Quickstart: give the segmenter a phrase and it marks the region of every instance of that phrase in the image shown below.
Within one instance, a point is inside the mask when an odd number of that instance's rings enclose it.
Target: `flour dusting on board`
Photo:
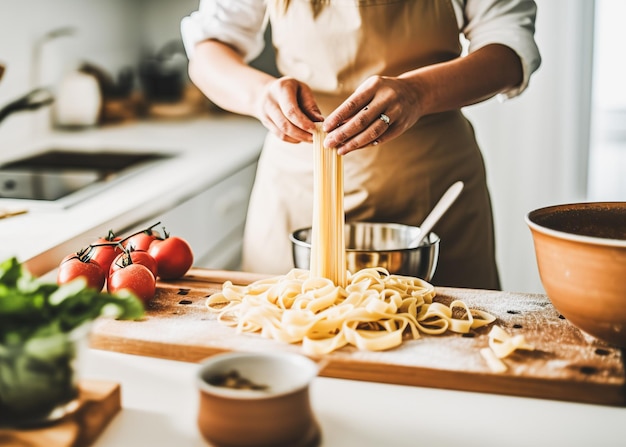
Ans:
[[[491,326],[473,330],[471,336],[452,333],[434,336],[422,335],[420,339],[406,341],[396,348],[387,351],[373,352],[346,347],[324,356],[328,364],[321,374],[326,376],[419,386],[426,386],[603,404],[625,406],[626,375],[621,351],[583,333],[563,319],[544,295],[463,289],[437,288],[436,299],[448,304],[457,298],[472,308],[486,311],[497,317],[495,323],[512,335],[520,334],[535,347],[535,351],[515,352],[505,359],[507,371],[500,374],[493,373],[480,354],[480,349],[488,346],[488,336]],[[92,332],[92,347],[134,354],[196,362],[216,353],[226,351],[258,351],[263,352],[280,350],[302,353],[301,345],[283,343],[253,334],[238,334],[234,329],[220,323],[206,311],[205,302],[207,296],[221,289],[224,272],[217,276],[206,270],[201,277],[187,278],[160,286],[157,296],[147,310],[145,319],[140,322],[108,320],[97,320]],[[183,297],[178,293],[182,287],[188,288]],[[245,279],[245,274],[237,272],[238,278]],[[249,283],[259,278],[251,275]],[[179,304],[183,299],[190,304]]]

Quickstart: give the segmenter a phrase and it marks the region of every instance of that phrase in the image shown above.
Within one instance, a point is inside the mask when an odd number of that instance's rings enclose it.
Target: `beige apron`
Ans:
[[[390,142],[352,152],[344,157],[344,181],[346,220],[388,222],[418,225],[450,185],[460,179],[466,186],[459,199],[434,229],[441,239],[439,263],[432,282],[437,285],[497,289],[499,282],[495,259],[492,215],[482,156],[476,143],[472,127],[459,110],[422,117],[419,122],[401,136]],[[450,0],[333,0],[314,21],[309,0],[292,0],[286,15],[269,12],[279,71],[311,85],[325,117],[372,74],[394,75],[426,65],[455,58],[460,55],[459,32]],[[288,234],[296,229],[311,226],[313,202],[313,157],[310,143],[292,144],[283,142],[269,133],[260,160],[249,209],[244,241],[243,270],[282,275],[294,267]]]

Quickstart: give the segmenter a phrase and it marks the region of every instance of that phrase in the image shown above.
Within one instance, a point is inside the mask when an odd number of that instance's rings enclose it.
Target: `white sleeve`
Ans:
[[[534,0],[458,0],[453,2],[459,22],[459,29],[469,41],[468,51],[471,52],[490,44],[498,43],[509,47],[520,57],[523,69],[523,79],[521,84],[501,94],[506,98],[515,97],[525,90],[528,85],[531,74],[535,72],[540,65],[541,61],[540,53],[534,38],[537,7]]]
[[[242,54],[246,61],[250,61],[260,54],[264,47],[264,30],[266,26],[265,13],[265,2],[261,0],[200,0],[198,9],[182,19],[181,24],[181,34],[186,53],[189,59],[193,57],[195,46],[199,42],[209,39],[215,39],[230,45]]]

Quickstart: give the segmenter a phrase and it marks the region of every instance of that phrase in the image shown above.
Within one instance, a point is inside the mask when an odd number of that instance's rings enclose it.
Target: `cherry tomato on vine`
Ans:
[[[161,223],[157,221],[157,223],[139,232],[130,235],[122,239],[122,243],[124,247],[128,248],[132,248],[136,250],[140,250],[147,251],[151,243],[158,238],[160,238],[160,233],[152,228],[154,228]]]
[[[150,246],[148,253],[156,260],[158,268],[158,276],[162,279],[175,279],[180,278],[185,275],[192,265],[194,259],[192,250],[187,241],[179,237],[166,235],[165,239],[156,239]]]
[[[97,290],[101,290],[104,286],[106,278],[106,274],[98,263],[90,258],[83,251],[75,254],[71,254],[65,257],[60,263],[57,274],[57,284],[61,285],[66,284],[79,277],[83,277],[86,281],[88,286]]]
[[[154,234],[150,234],[143,232],[130,237],[126,242],[125,246],[134,250],[141,251],[147,251],[153,241],[157,239],[158,236]]]
[[[158,268],[156,260],[147,251],[127,249],[124,252],[117,255],[113,262],[110,264],[109,275],[118,270],[126,267],[132,264],[140,264],[146,266],[153,274],[156,278],[158,273]]]
[[[108,272],[113,261],[124,249],[117,243],[121,241],[121,237],[116,237],[114,233],[110,230],[108,236],[99,238],[91,245],[92,249],[91,258],[100,264],[104,272]]]
[[[156,280],[153,274],[146,266],[139,264],[131,264],[123,268],[116,270],[109,275],[107,283],[107,289],[109,293],[116,293],[125,289],[134,294],[145,303],[154,298],[156,290]]]

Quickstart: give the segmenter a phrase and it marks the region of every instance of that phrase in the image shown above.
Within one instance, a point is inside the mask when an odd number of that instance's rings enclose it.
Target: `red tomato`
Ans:
[[[124,246],[131,249],[139,251],[147,251],[151,243],[158,238],[158,234],[154,231],[144,232],[146,231],[130,236],[125,242]]]
[[[97,290],[102,290],[106,279],[106,276],[100,265],[95,261],[79,254],[72,254],[65,257],[60,264],[57,274],[57,284],[62,285],[67,283],[79,277],[83,277],[86,281],[88,286]]]
[[[162,222],[158,222],[153,225],[139,232],[130,235],[121,240],[125,248],[132,248],[136,250],[142,250],[147,251],[150,245],[155,239],[160,238],[160,233],[152,228],[154,228]]]
[[[121,241],[121,237],[115,237],[114,233],[110,231],[108,236],[100,238],[92,244],[90,245],[91,249],[91,258],[100,264],[104,271],[108,272],[111,264],[117,255],[118,255],[124,250],[117,242]]]
[[[151,245],[148,251],[151,256],[156,260],[158,268],[158,276],[163,279],[176,279],[185,275],[192,265],[194,260],[192,250],[189,244],[183,239],[179,237],[168,237],[164,239],[157,239]]]
[[[102,267],[103,271],[109,271],[111,265],[115,258],[121,253],[120,248],[114,245],[101,245],[93,244],[93,254],[91,255],[91,259],[98,263]]]
[[[107,289],[109,293],[116,293],[125,289],[134,294],[145,303],[153,299],[156,291],[156,280],[153,274],[146,266],[139,264],[131,264],[127,266],[111,273],[107,282]]]
[[[146,266],[153,274],[156,279],[157,275],[158,269],[156,260],[146,251],[138,250],[128,250],[118,255],[110,265],[109,274],[110,275],[115,271],[126,267],[132,264],[140,264]]]

